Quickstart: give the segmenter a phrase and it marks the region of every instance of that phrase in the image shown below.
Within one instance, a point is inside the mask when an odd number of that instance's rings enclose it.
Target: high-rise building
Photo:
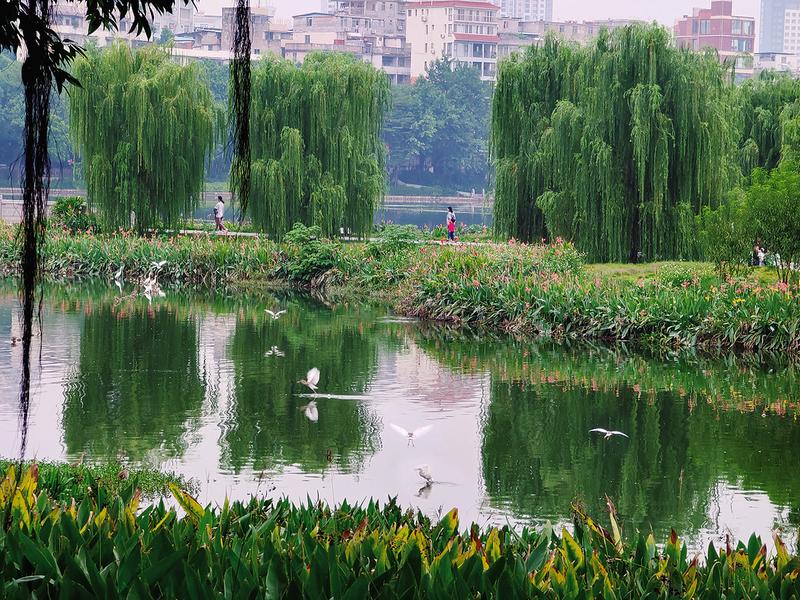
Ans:
[[[786,18],[786,11],[800,9],[800,0],[761,0],[761,6],[759,40],[759,52],[766,53],[779,53],[784,52],[784,42]]]
[[[553,0],[494,0],[494,3],[500,5],[502,16],[519,19],[525,21],[552,21],[553,5]]]

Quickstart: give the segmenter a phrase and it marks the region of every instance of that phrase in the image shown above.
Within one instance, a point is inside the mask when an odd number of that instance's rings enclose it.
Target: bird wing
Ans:
[[[314,367],[308,371],[306,378],[307,382],[314,386],[318,384],[320,377],[320,372],[318,368]]]
[[[275,313],[275,316],[279,316],[283,314],[287,313],[287,310],[282,310]]]
[[[275,313],[272,311],[268,309],[266,309],[265,312],[270,315],[270,316],[274,318],[275,317]]]
[[[395,424],[390,424],[390,427],[395,431],[402,436],[407,438],[409,436],[409,432],[403,428]]]
[[[626,434],[620,431],[611,431],[610,433],[613,435],[618,435],[628,438],[630,437]]]
[[[432,425],[427,425],[416,429],[413,433],[413,437],[418,439],[427,434],[433,427]]]
[[[590,429],[590,433],[600,433],[607,434],[608,432],[608,431],[602,428],[595,428],[591,430]]]

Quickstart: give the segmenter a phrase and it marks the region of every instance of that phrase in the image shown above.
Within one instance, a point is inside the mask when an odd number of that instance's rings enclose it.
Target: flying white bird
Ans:
[[[428,433],[433,427],[432,425],[423,426],[411,432],[410,432],[395,424],[390,424],[390,427],[400,435],[407,439],[409,445],[414,445],[415,440],[419,439]]]
[[[306,386],[310,389],[316,394],[319,381],[320,377],[320,372],[318,368],[314,367],[307,372],[306,378],[297,382]]]
[[[590,429],[590,433],[600,433],[604,434],[604,439],[608,439],[614,436],[621,436],[629,439],[628,435],[620,431],[611,431],[601,428],[596,428],[591,430]]]
[[[319,417],[318,410],[316,402],[312,400],[310,403],[300,408],[304,411],[304,416],[313,422],[318,422]]]
[[[418,473],[420,477],[426,481],[428,485],[433,484],[433,476],[429,465],[425,464],[421,464],[413,469]]]
[[[265,356],[270,357],[270,356],[281,357],[285,356],[285,353],[280,350],[277,346],[272,346],[270,350],[268,350],[265,354]]]
[[[266,309],[265,312],[274,320],[275,320],[279,319],[281,315],[282,315],[288,312],[286,310],[282,310],[277,312],[273,312],[272,310]]]

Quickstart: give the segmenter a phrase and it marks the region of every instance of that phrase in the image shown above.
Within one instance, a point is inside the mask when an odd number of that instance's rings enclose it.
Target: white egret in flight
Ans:
[[[318,368],[314,367],[307,372],[306,378],[297,382],[306,386],[310,389],[316,394],[319,381],[320,377],[320,372]]]
[[[272,356],[279,357],[284,357],[285,353],[280,350],[277,346],[272,346],[270,350],[268,350],[264,355],[268,357]]]
[[[408,444],[413,446],[415,441],[428,433],[433,427],[432,425],[423,426],[411,432],[410,432],[399,426],[393,423],[389,426],[400,435],[404,437],[408,440]]]
[[[591,430],[590,429],[590,433],[599,433],[604,434],[604,439],[608,439],[614,436],[621,436],[629,439],[628,435],[620,431],[611,431],[601,428],[596,428]]]
[[[273,310],[266,309],[265,312],[274,320],[275,320],[279,319],[281,315],[287,313],[287,310],[283,310],[276,312],[271,311]]]

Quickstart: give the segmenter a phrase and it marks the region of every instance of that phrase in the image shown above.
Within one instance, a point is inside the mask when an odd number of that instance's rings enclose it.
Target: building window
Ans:
[[[700,23],[700,34],[708,34],[710,31],[710,21],[708,20],[701,20]]]
[[[309,35],[305,35],[304,38],[304,43],[307,44],[311,44],[311,36]]]
[[[737,20],[733,20],[732,23],[732,34],[736,34],[737,35],[742,33],[742,21]]]
[[[313,23],[313,19],[311,17],[307,17],[306,20],[306,26],[311,27]]]

